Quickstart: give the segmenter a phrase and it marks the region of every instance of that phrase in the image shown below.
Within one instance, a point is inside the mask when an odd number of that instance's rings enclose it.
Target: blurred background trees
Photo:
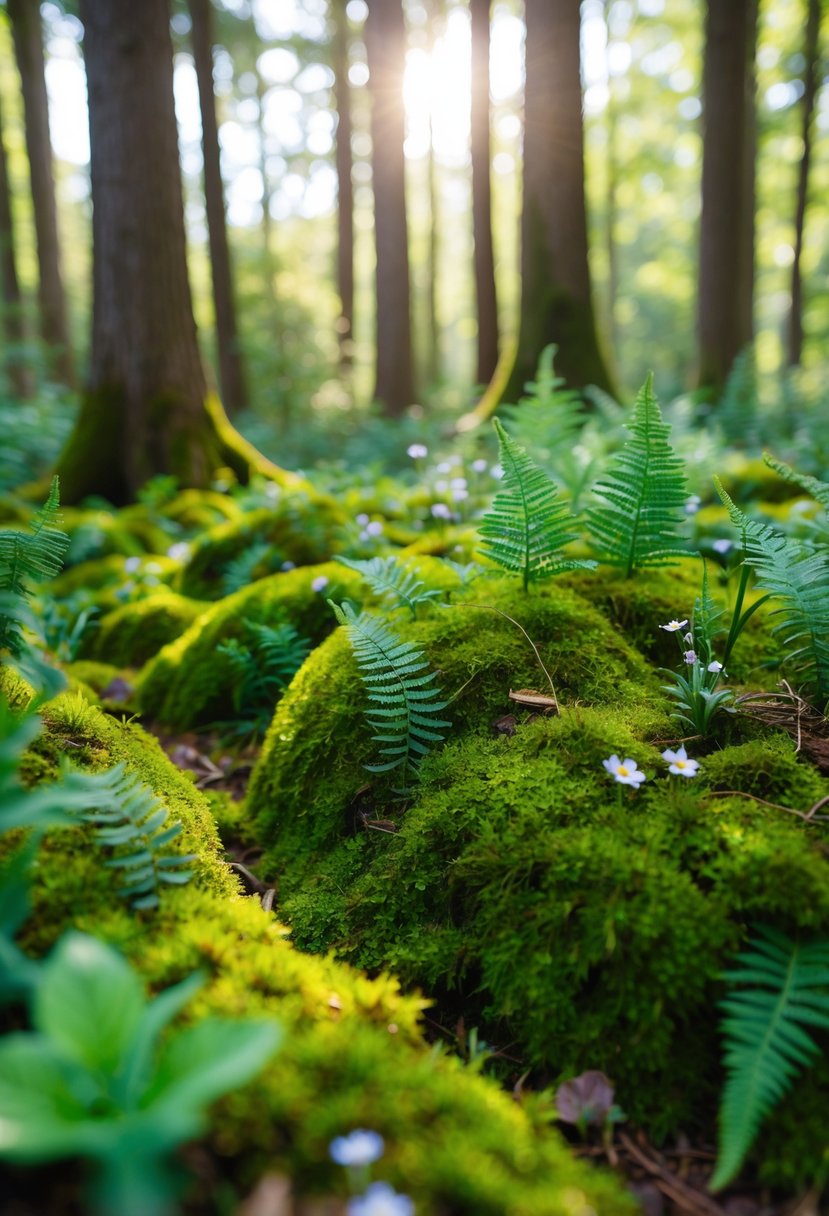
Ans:
[[[829,332],[829,93],[826,89],[825,0],[703,0],[190,0],[177,0],[167,9],[179,147],[162,172],[182,181],[187,273],[206,372],[241,428],[276,459],[292,466],[336,454],[342,437],[363,428],[371,405],[393,418],[457,420],[485,393],[486,413],[504,397],[516,401],[548,342],[558,345],[556,370],[580,390],[590,383],[626,395],[652,367],[663,398],[693,390],[714,410],[735,360],[752,340],[760,383],[822,392]],[[93,324],[92,211],[111,206],[90,186],[83,15],[72,1],[5,0],[0,39],[0,217],[5,401],[59,399],[72,416],[74,371],[87,387],[101,382],[101,347]],[[130,342],[157,344],[158,328],[132,320]],[[148,294],[163,315],[172,293],[155,287]],[[156,229],[148,249],[168,239]]]

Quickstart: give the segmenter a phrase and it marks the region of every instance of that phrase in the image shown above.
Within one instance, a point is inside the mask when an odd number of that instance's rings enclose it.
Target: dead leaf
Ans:
[[[509,690],[509,698],[520,704],[545,712],[558,712],[559,708],[556,698],[548,694],[543,694],[533,689],[522,689],[517,691]]]
[[[614,1104],[614,1087],[609,1079],[602,1071],[590,1070],[562,1084],[557,1091],[555,1101],[559,1118],[566,1123],[603,1126]]]

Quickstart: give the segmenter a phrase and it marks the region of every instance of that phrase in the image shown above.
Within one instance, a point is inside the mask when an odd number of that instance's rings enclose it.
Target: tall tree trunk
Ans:
[[[490,20],[490,0],[470,0],[472,61],[471,66],[471,133],[472,207],[475,283],[478,325],[476,373],[477,384],[487,384],[494,374],[498,359],[499,332],[492,228],[491,199],[490,98],[489,66],[491,33]]]
[[[580,0],[525,0],[526,62],[521,272],[522,278],[519,336],[515,364],[506,389],[507,399],[517,399],[527,381],[533,379],[541,352],[550,342],[558,345],[557,370],[569,385],[580,388],[592,383],[610,392],[613,388],[597,338],[589,275],[583,148],[582,95],[580,72]]]
[[[25,339],[22,295],[17,277],[11,196],[3,131],[2,113],[0,113],[0,291],[2,295],[2,328],[8,348],[5,359],[5,370],[12,390],[19,399],[31,397],[34,390],[33,378],[22,357],[22,345]]]
[[[703,150],[698,303],[699,385],[715,396],[723,386],[736,356],[753,340],[754,233],[754,174],[756,135],[754,62],[757,24],[757,0],[708,0],[703,78]]]
[[[142,0],[141,4],[113,5],[110,0],[81,0],[89,103],[93,213],[93,312],[90,380],[76,428],[59,463],[64,501],[73,502],[93,492],[119,504],[130,500],[147,479],[159,473],[172,474],[185,486],[207,487],[217,467],[228,465],[245,481],[252,468],[266,469],[268,464],[232,430],[217,401],[208,397],[198,347],[187,268],[183,204],[173,94],[173,63],[168,0]]]
[[[402,91],[406,44],[406,34],[402,0],[370,0],[366,26],[366,44],[370,77],[373,186],[375,203],[377,358],[375,396],[389,416],[399,416],[414,400],[412,360],[410,285],[406,204],[404,143],[405,127]]]
[[[272,195],[267,166],[267,136],[265,128],[265,98],[267,90],[264,79],[256,67],[258,114],[257,121],[259,141],[260,165],[260,173],[262,184],[262,223],[263,269],[267,295],[272,305],[276,305],[276,295],[274,282],[275,270],[272,249],[272,220],[270,207]]]
[[[335,0],[333,7],[333,31],[332,60],[334,75],[334,92],[337,120],[335,157],[338,188],[338,237],[336,270],[341,309],[337,329],[341,364],[349,366],[353,359],[354,279],[354,198],[352,174],[353,168],[351,90],[348,76],[349,64],[348,46],[349,42],[348,20],[346,12],[346,0]]]
[[[616,319],[619,279],[616,227],[618,208],[619,161],[618,156],[618,109],[609,57],[607,63],[607,77],[608,97],[605,113],[607,144],[606,160],[605,239],[608,268],[607,307],[608,344],[612,363],[618,360],[618,331]],[[609,47],[610,43],[609,13],[613,0],[605,0],[605,18]]]
[[[192,28],[191,37],[200,102],[205,195],[208,229],[220,383],[224,404],[231,413],[245,408],[248,403],[247,386],[239,339],[233,284],[220,160],[220,151],[213,79],[213,39],[212,0],[188,0]]]
[[[429,215],[429,226],[427,250],[427,319],[428,329],[427,368],[428,382],[433,385],[439,382],[442,365],[440,343],[440,327],[438,317],[438,280],[440,249],[440,214],[438,181],[433,139],[435,115],[430,112],[429,121],[429,146],[427,156],[427,188]]]
[[[30,171],[39,274],[38,299],[41,334],[44,341],[51,350],[51,371],[58,379],[67,384],[74,383],[74,364],[68,326],[65,296],[62,278],[55,192],[39,0],[7,0],[7,8],[12,27],[16,58],[21,80],[25,119],[25,135]]]
[[[808,0],[808,8],[804,50],[805,65],[803,77],[804,89],[802,101],[802,130],[803,152],[799,168],[796,199],[794,256],[791,283],[791,308],[788,327],[787,356],[788,367],[800,366],[804,338],[801,260],[802,254],[812,151],[813,123],[818,79],[821,0]]]

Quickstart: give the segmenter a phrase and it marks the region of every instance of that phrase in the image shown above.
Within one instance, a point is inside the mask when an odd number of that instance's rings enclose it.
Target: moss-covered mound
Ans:
[[[189,728],[232,716],[235,670],[216,649],[222,643],[245,637],[246,622],[274,626],[287,621],[312,642],[319,642],[336,624],[326,598],[358,594],[362,585],[358,575],[338,563],[327,563],[317,566],[304,567],[265,578],[209,606],[177,640],[164,647],[147,666],[139,681],[138,694],[143,713],[174,728]]]
[[[208,978],[187,1016],[270,1014],[285,1029],[284,1047],[254,1082],[223,1100],[212,1116],[207,1142],[222,1162],[223,1172],[243,1194],[265,1170],[289,1174],[299,1193],[343,1191],[343,1171],[330,1162],[327,1145],[334,1136],[360,1126],[376,1128],[386,1139],[386,1154],[375,1172],[414,1197],[419,1212],[464,1216],[588,1216],[592,1213],[627,1216],[634,1204],[615,1180],[573,1160],[560,1139],[546,1128],[550,1109],[533,1098],[517,1104],[493,1083],[424,1044],[418,1026],[419,998],[401,995],[397,983],[384,975],[373,980],[329,959],[301,955],[286,939],[286,933],[256,901],[239,896],[219,857],[204,798],[138,727],[123,728],[73,698],[61,697],[47,708],[45,732],[26,759],[24,774],[29,782],[49,778],[65,748],[80,762],[96,768],[123,758],[160,792],[184,825],[182,845],[198,853],[192,885],[164,893],[158,913],[131,913],[114,891],[118,881],[84,831],[72,829],[51,832],[42,848],[36,872],[34,913],[20,940],[31,952],[42,953],[69,923],[118,944],[157,991],[199,968]],[[194,1183],[193,1210],[219,1212],[218,1202],[207,1181]]]
[[[400,630],[422,644],[447,694],[472,681],[448,711],[456,724],[448,742],[424,762],[421,782],[403,801],[361,766],[377,757],[362,719],[366,700],[342,630],[312,654],[279,705],[251,786],[249,810],[279,885],[280,911],[306,949],[331,949],[363,967],[388,967],[481,1020],[491,1040],[517,1042],[523,1059],[549,1077],[602,1067],[617,1081],[621,1106],[656,1135],[702,1124],[710,1135],[721,1080],[716,1024],[722,972],[755,921],[815,934],[829,933],[829,836],[823,826],[756,802],[748,794],[803,812],[829,791],[829,786],[784,737],[728,722],[719,748],[688,744],[704,765],[696,779],[670,778],[659,752],[676,740],[658,677],[609,622],[572,592],[555,586],[525,598],[494,582],[486,597],[520,620],[542,652],[566,709],[560,718],[530,719],[507,700],[508,687],[544,687],[534,657],[518,631],[491,613],[462,607]],[[823,1133],[807,1080],[791,1100],[800,1112],[799,1167],[807,1175],[822,1151]],[[634,758],[649,778],[635,793],[612,783],[601,762],[613,753]],[[767,1175],[780,1179],[792,1166],[791,1144],[782,1140],[764,1150]],[[515,734],[494,734],[491,724],[512,708]]]
[[[115,608],[105,614],[85,640],[84,651],[88,657],[123,667],[140,667],[166,644],[178,638],[211,605],[195,601],[164,588],[149,594],[144,598]]]
[[[112,555],[102,558],[91,559],[65,571],[52,581],[49,587],[50,594],[60,600],[81,592],[91,592],[96,603],[103,607],[113,607],[124,601],[119,596],[130,592],[137,586],[151,588],[169,584],[178,573],[181,563],[167,556],[138,557],[131,559],[118,555]]]
[[[237,520],[216,526],[196,541],[181,575],[179,591],[195,599],[218,599],[225,591],[224,578],[230,564],[255,547],[262,547],[262,571],[251,571],[251,577],[272,571],[276,560],[300,566],[326,561],[343,547],[342,531],[347,518],[333,500],[318,500],[298,489],[276,501],[275,505],[250,511]]]

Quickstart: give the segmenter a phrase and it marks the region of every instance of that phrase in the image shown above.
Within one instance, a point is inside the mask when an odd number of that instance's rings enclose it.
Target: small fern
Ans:
[[[108,805],[102,805],[83,811],[81,818],[95,827],[95,834],[98,845],[124,848],[128,851],[108,860],[105,865],[123,871],[123,884],[119,892],[128,899],[136,910],[156,908],[159,902],[159,891],[163,885],[181,885],[190,880],[191,872],[183,867],[195,859],[195,854],[184,855],[165,852],[166,846],[181,832],[181,823],[168,824],[168,811],[154,792],[134,774],[127,774],[121,765],[105,774]]]
[[[821,709],[829,699],[829,554],[823,550],[815,550],[747,516],[736,505],[715,477],[716,488],[733,522],[742,532],[746,565],[757,572],[759,586],[781,601],[783,605],[773,614],[779,618],[774,628],[775,633],[782,636],[786,661],[798,672],[804,686],[814,693]]]
[[[653,377],[651,373],[637,396],[630,430],[632,437],[615,457],[602,480],[593,489],[600,502],[588,508],[588,519],[594,551],[601,562],[624,568],[626,578],[636,569],[665,565],[686,552],[677,529],[683,519],[687,491],[682,463],[675,455],[669,443],[670,426],[664,422],[653,389]]]
[[[429,744],[443,741],[443,733],[452,723],[437,716],[448,704],[440,698],[440,690],[434,686],[435,673],[431,671],[423,654],[413,643],[403,641],[378,618],[363,612],[357,615],[347,601],[340,606],[329,600],[339,624],[345,627],[357,661],[370,704],[366,720],[377,733],[371,737],[383,746],[378,750],[388,760],[364,766],[371,772],[382,773],[402,767],[404,777],[415,775],[422,757],[429,752]]]
[[[502,489],[496,494],[490,509],[483,517],[480,529],[483,554],[510,572],[522,575],[525,592],[530,582],[552,576],[566,570],[591,567],[593,562],[562,557],[561,550],[576,537],[569,529],[574,520],[565,504],[557,500],[556,486],[544,472],[536,466],[521,446],[507,434],[499,420],[495,419],[494,424],[499,440],[499,459],[504,472]]]
[[[243,640],[232,639],[217,646],[216,653],[221,656],[228,666],[233,687],[232,696],[236,718],[232,723],[222,722],[214,724],[220,731],[244,737],[263,735],[273,715],[274,707],[296,672],[310,653],[311,643],[290,624],[282,623],[272,626],[243,620]]]
[[[225,596],[230,595],[254,582],[265,573],[270,573],[277,569],[283,557],[266,541],[255,541],[237,557],[228,562],[222,574],[222,591]]]
[[[368,560],[350,559],[340,556],[336,560],[360,574],[371,589],[380,599],[396,601],[394,606],[406,607],[414,620],[419,605],[432,601],[441,596],[442,592],[438,589],[428,589],[415,571],[409,569],[395,557],[374,557]]]
[[[736,986],[720,1004],[725,1014],[721,1026],[725,1042],[725,1063],[727,1078],[720,1111],[720,1152],[711,1184],[713,1190],[721,1189],[735,1177],[762,1122],[792,1084],[798,1073],[816,1057],[820,1051],[805,1027],[829,1028],[829,942],[801,944],[770,928],[757,927],[757,936],[737,958],[738,966],[724,974]]]
[[[30,531],[0,530],[0,651],[6,650],[16,657],[22,654],[21,614],[14,606],[22,607],[32,594],[29,580],[40,581],[51,578],[60,572],[70,539],[59,527],[59,480],[54,476],[47,501],[30,523]]]
[[[735,359],[724,386],[721,398],[716,408],[716,419],[726,440],[743,447],[750,447],[754,445],[758,419],[758,385],[756,361],[754,347],[749,345]]]

